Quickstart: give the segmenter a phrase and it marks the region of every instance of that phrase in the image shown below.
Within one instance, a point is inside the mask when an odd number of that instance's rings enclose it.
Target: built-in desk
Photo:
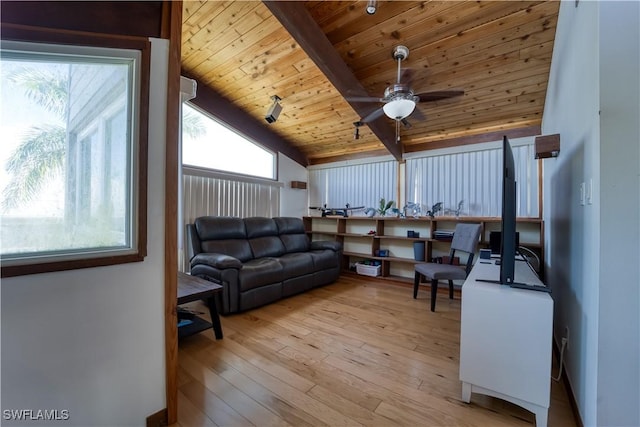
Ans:
[[[503,399],[516,404],[534,413],[537,427],[546,427],[549,406],[552,356],[552,335],[553,301],[549,294],[535,291],[516,289],[506,286],[476,281],[479,279],[498,279],[500,267],[492,261],[488,264],[483,260],[478,260],[463,285],[462,292],[460,353],[460,379],[462,383],[462,400],[470,403],[471,393],[479,393]],[[539,279],[525,262],[516,260],[515,281],[541,285]]]

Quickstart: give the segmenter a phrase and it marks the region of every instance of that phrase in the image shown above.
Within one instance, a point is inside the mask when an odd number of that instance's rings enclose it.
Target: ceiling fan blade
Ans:
[[[415,74],[413,69],[407,68],[402,71],[402,72],[400,81],[410,87],[413,80],[413,78]]]
[[[410,115],[409,117],[421,121],[427,120],[425,116],[420,109],[416,106],[416,107]]]
[[[360,120],[361,122],[365,123],[369,123],[375,120],[384,115],[384,110],[380,107],[369,114]]]
[[[445,91],[433,91],[416,94],[420,99],[420,102],[429,102],[441,100],[459,96],[464,95],[464,90],[447,90]]]
[[[372,97],[363,97],[359,96],[361,97],[348,97],[344,98],[348,101],[353,102],[383,102],[380,98]]]

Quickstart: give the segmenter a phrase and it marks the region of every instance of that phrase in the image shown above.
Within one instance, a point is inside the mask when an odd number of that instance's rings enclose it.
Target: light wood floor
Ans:
[[[336,283],[245,313],[222,317],[224,339],[216,342],[210,330],[180,341],[178,426],[269,426],[273,425],[386,426],[535,426],[534,416],[526,410],[498,399],[473,394],[471,404],[462,403],[459,377],[460,298],[450,301],[445,292],[439,294],[435,313],[429,312],[429,294],[426,288],[420,290],[417,301],[413,299],[411,287],[390,282],[346,275]],[[563,384],[551,380],[552,390],[549,426],[576,426]],[[195,302],[191,307],[206,313],[204,305]]]

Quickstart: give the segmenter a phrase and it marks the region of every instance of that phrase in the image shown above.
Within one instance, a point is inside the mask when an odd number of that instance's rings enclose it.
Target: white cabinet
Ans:
[[[537,427],[546,426],[550,397],[552,342],[553,301],[549,294],[537,291],[517,289],[502,285],[482,282],[476,279],[499,280],[499,267],[493,261],[478,260],[462,288],[461,334],[460,343],[460,379],[462,383],[462,401],[469,402],[472,393],[479,393],[503,399],[516,404],[534,413]],[[516,260],[515,282],[542,285],[537,277],[525,262]]]

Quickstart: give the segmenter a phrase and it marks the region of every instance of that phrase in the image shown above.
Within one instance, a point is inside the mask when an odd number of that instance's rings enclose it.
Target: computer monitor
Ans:
[[[492,255],[501,255],[501,231],[492,231],[489,236],[489,240],[491,252]],[[516,248],[520,247],[519,246],[519,232],[516,232]]]

